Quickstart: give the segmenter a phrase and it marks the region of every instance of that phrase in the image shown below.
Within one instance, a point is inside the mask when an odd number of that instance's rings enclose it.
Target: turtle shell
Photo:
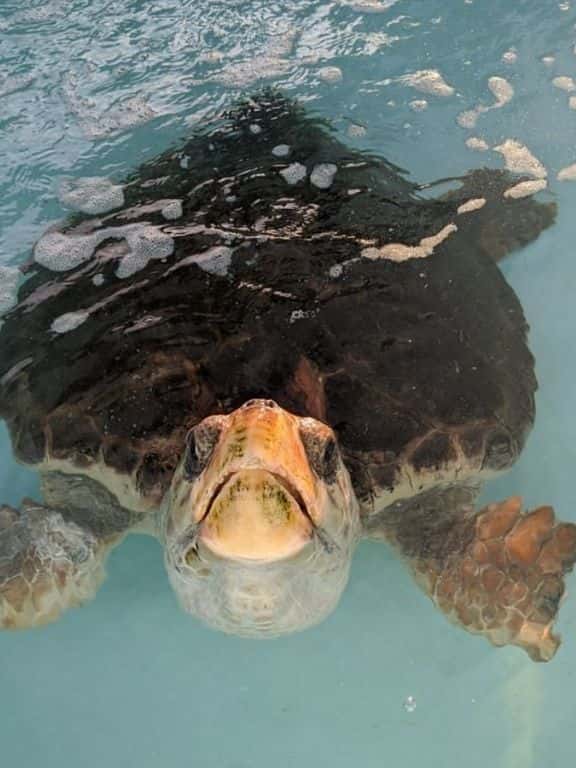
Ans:
[[[522,308],[492,257],[524,241],[513,222],[531,221],[533,235],[553,220],[553,207],[532,201],[506,200],[501,195],[511,179],[503,172],[482,171],[463,178],[461,188],[439,199],[424,198],[401,170],[382,159],[343,146],[325,124],[306,116],[299,106],[269,92],[240,107],[178,148],[141,167],[124,185],[125,206],[103,216],[76,215],[56,229],[56,257],[41,239],[14,306],[0,328],[0,415],[7,421],[17,459],[84,473],[103,466],[127,476],[142,497],[160,500],[181,454],[186,430],[211,413],[228,412],[254,397],[273,398],[286,409],[327,421],[335,430],[359,497],[367,503],[426,477],[435,481],[506,468],[519,453],[534,416],[535,379]],[[457,210],[472,197],[485,199],[484,208],[464,215]],[[421,246],[424,238],[433,238],[432,248]]]

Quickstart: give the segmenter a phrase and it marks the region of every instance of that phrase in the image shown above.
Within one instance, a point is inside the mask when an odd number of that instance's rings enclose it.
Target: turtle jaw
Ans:
[[[231,474],[217,489],[199,526],[198,539],[218,557],[270,562],[296,556],[310,541],[313,534],[313,524],[302,501],[298,499],[299,494],[283,477],[261,469],[247,469]]]

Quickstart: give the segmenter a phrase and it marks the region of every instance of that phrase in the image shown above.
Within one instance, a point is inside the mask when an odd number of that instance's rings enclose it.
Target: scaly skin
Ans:
[[[42,625],[56,620],[68,608],[80,605],[93,597],[104,579],[104,561],[113,541],[101,542],[90,532],[65,520],[59,512],[25,499],[21,511],[5,506],[0,507],[0,629],[23,629]]]
[[[528,513],[521,513],[521,498],[513,497],[498,504],[490,504],[476,516],[465,521],[464,528],[468,528],[458,540],[466,544],[448,553],[444,562],[419,560],[414,566],[417,577],[431,595],[436,605],[453,621],[473,633],[481,633],[497,646],[511,644],[520,646],[536,661],[549,661],[560,645],[560,638],[552,633],[552,629],[565,588],[563,577],[571,570],[576,560],[576,524],[556,522],[552,507],[540,507]]]

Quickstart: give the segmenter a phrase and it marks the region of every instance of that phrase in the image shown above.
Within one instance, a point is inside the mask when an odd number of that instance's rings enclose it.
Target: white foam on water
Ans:
[[[257,135],[261,133],[262,133],[262,127],[255,123],[249,125],[249,129],[252,134]]]
[[[325,82],[330,83],[336,83],[342,81],[343,77],[342,71],[339,67],[333,66],[327,66],[318,70],[317,73],[318,77]]]
[[[0,266],[0,314],[5,313],[17,303],[17,290],[19,281],[22,273],[16,268],[5,266]]]
[[[171,255],[174,249],[174,239],[155,227],[147,225],[135,225],[125,235],[130,251],[120,259],[116,272],[117,277],[122,279],[131,276],[146,266],[150,260],[164,259]]]
[[[489,77],[488,86],[490,90],[497,100],[493,105],[484,109],[494,109],[503,107],[511,101],[514,95],[514,90],[512,85],[504,78],[497,76]]]
[[[488,79],[488,87],[495,98],[495,102],[491,105],[487,106],[480,104],[470,110],[467,110],[459,114],[456,119],[459,126],[466,129],[470,129],[474,128],[480,115],[492,110],[501,108],[510,102],[514,95],[514,90],[512,85],[504,78],[497,76],[493,76]]]
[[[316,313],[316,310],[293,310],[289,318],[289,323],[292,324],[298,320],[307,319],[314,317]]]
[[[358,12],[367,13],[381,13],[387,11],[399,1],[397,0],[339,0],[340,4],[347,6]]]
[[[100,273],[95,275],[92,278],[92,283],[96,286],[100,286],[105,283],[105,278],[103,274]]]
[[[281,158],[286,157],[290,154],[291,150],[290,146],[286,144],[281,144],[275,146],[272,150],[272,154],[276,157]]]
[[[467,110],[459,114],[456,119],[459,126],[466,129],[471,129],[475,127],[480,113],[475,109]]]
[[[489,146],[487,142],[483,139],[479,137],[469,137],[465,142],[467,147],[472,150],[477,151],[485,151],[489,150]]]
[[[73,209],[92,215],[101,214],[124,206],[124,194],[122,186],[113,184],[109,179],[98,177],[86,177],[75,179],[65,179],[61,182],[59,190],[59,199],[62,204]]]
[[[428,102],[423,99],[419,100],[414,100],[409,102],[409,106],[412,110],[416,112],[420,112],[425,111],[428,107]]]
[[[112,104],[107,108],[101,109],[93,99],[83,97],[80,92],[80,81],[78,75],[73,72],[69,72],[64,75],[62,83],[62,90],[70,111],[74,114],[83,133],[88,139],[98,139],[107,137],[119,132],[143,123],[157,116],[158,112],[150,106],[145,96],[141,95],[135,95],[120,102]]]
[[[508,64],[513,64],[517,62],[518,56],[516,50],[510,49],[503,54],[501,58],[502,62]]]
[[[60,272],[71,270],[90,259],[99,243],[98,237],[94,235],[69,235],[59,232],[48,232],[36,244],[34,248],[34,260],[39,264],[53,271]]]
[[[547,56],[543,56],[541,60],[544,65],[549,67],[553,65],[555,61],[555,57],[550,55],[545,55]]]
[[[289,185],[295,185],[304,179],[307,174],[306,166],[299,163],[293,163],[286,168],[279,171],[279,173]]]
[[[80,311],[82,310],[66,313],[56,318],[51,325],[51,330],[56,333],[63,334],[71,331],[77,328],[87,320],[90,314],[88,311]]]
[[[469,200],[458,207],[457,214],[461,215],[481,209],[486,203],[486,198],[475,198]]]
[[[180,160],[179,164],[182,169],[188,169],[190,161],[190,157],[185,155],[184,155]]]
[[[292,52],[297,35],[297,29],[289,27],[281,32],[270,36],[266,42],[264,48],[258,55],[251,59],[231,60],[221,70],[210,77],[197,83],[214,82],[233,87],[244,87],[260,80],[265,80],[280,77],[288,73],[293,65],[291,61],[285,58]]]
[[[195,261],[202,270],[215,275],[223,276],[227,275],[230,267],[233,253],[233,249],[225,246],[215,246],[195,257]]]
[[[420,70],[416,72],[407,74],[399,78],[398,81],[423,93],[436,96],[445,97],[453,96],[455,89],[446,82],[438,70]]]
[[[568,105],[571,110],[576,110],[576,96],[571,96],[569,99]]]
[[[537,179],[532,181],[527,181],[521,182],[505,190],[504,195],[505,198],[521,199],[532,195],[547,188],[547,179]]]
[[[53,271],[61,272],[73,269],[91,258],[99,245],[107,239],[126,240],[130,252],[122,256],[116,273],[118,277],[127,277],[146,266],[150,259],[165,258],[173,252],[174,240],[154,226],[143,224],[129,224],[124,226],[104,228],[88,235],[70,235],[59,232],[49,232],[38,241],[34,249],[34,258],[36,262]]]
[[[410,259],[425,258],[433,254],[435,248],[447,239],[452,233],[456,232],[459,227],[452,223],[445,226],[441,231],[436,234],[422,239],[418,245],[414,246],[398,243],[392,243],[379,247],[370,247],[362,250],[361,256],[373,260],[382,259],[382,258],[397,262],[402,262]]]
[[[315,165],[310,176],[310,183],[320,189],[328,189],[332,184],[337,171],[337,166],[329,163],[324,163]]]
[[[572,92],[576,90],[576,83],[572,77],[566,76],[558,76],[552,79],[552,83],[555,87],[561,90],[568,92]]]
[[[537,179],[542,179],[547,177],[547,171],[543,164],[533,155],[527,147],[517,140],[511,139],[507,139],[504,143],[493,149],[504,157],[506,168],[510,171],[520,174],[526,174]]]
[[[329,270],[329,275],[334,278],[340,277],[342,274],[344,269],[344,265],[342,264],[338,264],[331,266]]]
[[[559,171],[556,178],[560,181],[576,181],[576,163],[563,168]]]
[[[348,126],[347,135],[351,138],[360,138],[366,135],[367,131],[365,127],[361,125],[357,124],[352,124]]]
[[[182,202],[177,199],[169,202],[161,209],[162,216],[167,220],[175,220],[182,217],[183,213]]]

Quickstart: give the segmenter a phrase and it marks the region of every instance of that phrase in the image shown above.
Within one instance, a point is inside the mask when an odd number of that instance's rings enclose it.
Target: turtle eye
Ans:
[[[200,423],[189,431],[186,439],[186,443],[184,465],[184,478],[190,481],[194,480],[204,469],[208,463],[221,434],[222,426],[219,422],[211,419]]]
[[[196,438],[193,428],[188,434],[186,440],[186,444],[184,466],[184,476],[186,480],[193,480],[202,470],[201,462],[198,454]]]
[[[330,437],[325,443],[322,463],[323,465],[323,475],[325,479],[333,479],[337,471],[338,455],[338,451],[336,442],[334,438]]]
[[[329,483],[334,482],[338,468],[339,454],[337,443],[332,435],[325,436],[312,431],[302,430],[301,435],[302,441],[311,467],[315,474],[321,479]]]

